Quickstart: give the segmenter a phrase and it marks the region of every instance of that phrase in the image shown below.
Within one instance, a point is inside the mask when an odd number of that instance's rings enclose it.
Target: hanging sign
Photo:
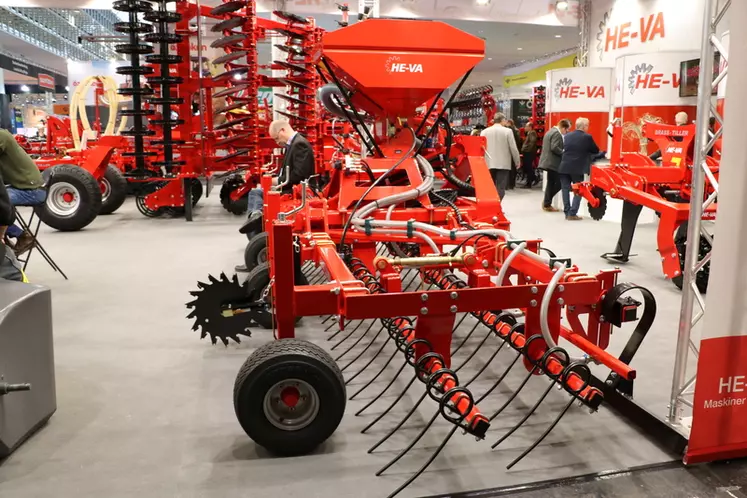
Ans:
[[[54,90],[55,88],[55,81],[54,77],[48,74],[40,73],[38,75],[38,83],[39,87],[47,89]]]

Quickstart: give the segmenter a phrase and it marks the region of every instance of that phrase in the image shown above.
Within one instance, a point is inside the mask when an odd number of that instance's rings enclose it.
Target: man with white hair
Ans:
[[[564,142],[563,154],[559,168],[562,195],[566,220],[571,221],[577,221],[583,219],[577,215],[581,200],[581,196],[575,195],[572,204],[570,198],[571,185],[583,181],[584,175],[589,173],[592,160],[599,155],[600,151],[593,138],[587,131],[589,127],[589,119],[580,116],[575,122],[575,130],[565,135]]]
[[[283,188],[283,193],[290,193],[293,186],[298,184],[314,175],[315,170],[314,151],[308,140],[293,129],[287,120],[282,119],[273,121],[269,128],[269,136],[280,146],[285,148],[284,160],[279,175],[273,178],[273,185],[285,184]],[[253,233],[258,233],[262,231],[263,192],[260,186],[248,193],[248,219],[239,230],[240,233],[249,235]],[[288,171],[289,176],[286,180],[286,171]]]
[[[486,137],[486,143],[485,154],[490,172],[501,200],[503,199],[508,184],[512,166],[512,159],[515,164],[520,164],[520,155],[514,138],[513,131],[506,126],[506,116],[498,112],[495,116],[493,125],[485,129],[481,132],[481,136]]]
[[[689,123],[689,118],[686,112],[680,110],[675,116],[675,126],[685,126]],[[661,150],[657,150],[649,156],[652,160],[656,161],[661,159],[662,154]],[[675,136],[670,138],[673,140],[679,142],[684,138]]]

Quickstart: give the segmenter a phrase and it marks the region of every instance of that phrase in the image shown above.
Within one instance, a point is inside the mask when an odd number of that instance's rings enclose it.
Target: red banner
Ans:
[[[38,76],[38,85],[43,88],[54,90],[55,88],[55,78],[52,76],[47,74],[39,73]]]

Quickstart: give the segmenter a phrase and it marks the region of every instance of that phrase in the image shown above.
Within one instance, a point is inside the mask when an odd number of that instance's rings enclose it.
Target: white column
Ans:
[[[276,96],[279,94],[287,94],[287,87],[273,87],[273,100],[272,104],[273,108],[273,119],[285,118],[283,116],[277,113],[277,111],[285,111],[287,107],[287,101]],[[271,38],[271,62],[278,60],[285,60],[288,54],[278,49],[275,44],[280,42],[280,38]],[[286,0],[274,0],[274,6],[273,10],[286,11]],[[287,75],[287,71],[281,70],[273,70],[272,73],[273,78],[283,77]],[[277,21],[284,22],[284,21],[273,14],[272,19]]]

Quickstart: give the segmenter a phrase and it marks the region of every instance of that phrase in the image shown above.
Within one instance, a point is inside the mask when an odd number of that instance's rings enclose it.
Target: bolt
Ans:
[[[538,292],[538,288],[536,286],[532,286],[530,290],[532,294],[537,294]]]
[[[670,256],[674,259],[675,257],[676,259],[678,255],[675,253],[674,253]]]
[[[429,297],[428,294],[424,293],[422,294],[421,295],[421,301],[425,302],[428,301]]]
[[[560,305],[564,305],[565,301],[561,298],[560,297],[557,301],[557,304]]]
[[[496,216],[495,215],[492,219],[493,222],[496,223],[498,222],[498,217]]]
[[[488,268],[489,265],[488,260],[483,260],[482,262],[482,266],[485,268]]]
[[[581,401],[579,401],[577,405],[579,407],[583,407],[583,402]]]
[[[537,305],[537,301],[535,300],[531,300],[530,302],[530,306],[532,307],[536,307]]]
[[[429,311],[427,307],[423,307],[420,309],[420,313],[423,315],[424,315],[428,314],[428,310]]]
[[[666,259],[663,257],[661,257],[661,261],[664,261]]]
[[[606,322],[606,320],[604,316],[602,316],[599,318],[599,322],[602,323]]]
[[[456,292],[451,292],[450,295],[451,299],[455,300],[458,299],[458,293]]]
[[[564,285],[559,285],[558,288],[558,292],[564,292],[565,288]]]
[[[614,382],[610,379],[608,380],[606,380],[605,384],[606,382],[606,384],[611,386],[613,383]]]
[[[529,282],[531,281],[531,277],[530,276],[526,276],[525,279],[528,283]]]
[[[451,313],[456,313],[458,308],[457,307],[456,305],[452,305],[450,308]]]
[[[339,295],[341,291],[342,290],[338,287],[336,287],[330,290],[332,291],[329,291],[335,295]]]

